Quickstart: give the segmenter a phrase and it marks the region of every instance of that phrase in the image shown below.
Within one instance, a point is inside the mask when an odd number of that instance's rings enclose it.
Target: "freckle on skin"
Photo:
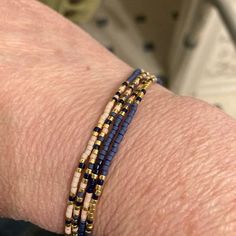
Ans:
[[[86,67],[87,72],[88,71],[92,69],[91,68],[88,64]]]

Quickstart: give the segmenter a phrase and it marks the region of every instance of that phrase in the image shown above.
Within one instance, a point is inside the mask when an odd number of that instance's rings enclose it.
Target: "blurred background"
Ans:
[[[216,106],[236,118],[236,0],[230,0],[116,0],[41,0],[41,1],[81,27],[89,33],[109,50],[133,67],[141,67],[161,77],[166,87],[178,94],[196,97]],[[0,221],[0,236],[57,235],[45,231],[31,224],[4,219]]]

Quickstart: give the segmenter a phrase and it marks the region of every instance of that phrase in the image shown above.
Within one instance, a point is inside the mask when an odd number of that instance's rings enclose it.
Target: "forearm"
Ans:
[[[0,95],[1,124],[1,148],[0,185],[5,190],[2,196],[1,207],[3,215],[20,219],[27,219],[50,230],[62,232],[66,202],[73,171],[85,146],[91,131],[108,100],[117,87],[131,72],[131,68],[113,56],[92,40],[88,35],[52,13],[48,13],[36,3],[32,2],[32,7],[24,3],[25,13],[20,13],[14,3],[11,9],[15,14],[27,14],[24,16],[18,15],[18,19],[25,19],[12,31],[13,18],[7,21],[8,39],[1,35],[0,40],[3,47],[1,52],[4,56],[1,63]],[[234,204],[236,184],[235,173],[235,122],[220,112],[206,105],[188,98],[177,97],[156,85],[147,93],[112,165],[98,208],[95,226],[96,235],[140,235],[145,233],[149,235],[181,235],[185,234],[202,235],[207,234],[212,235],[233,234],[235,230],[235,208]],[[42,19],[46,22],[42,27],[35,23]],[[17,34],[20,46],[15,46],[15,34]],[[8,12],[8,2],[3,0],[3,6]],[[32,44],[32,34],[40,40]],[[35,25],[37,31],[32,30],[27,24]],[[28,32],[22,33],[22,27]]]

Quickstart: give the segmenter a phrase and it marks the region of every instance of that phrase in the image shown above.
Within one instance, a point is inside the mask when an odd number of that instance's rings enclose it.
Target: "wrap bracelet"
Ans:
[[[104,184],[109,168],[114,157],[118,150],[120,144],[137,110],[139,104],[146,93],[146,91],[151,84],[159,81],[156,77],[140,69],[136,69],[125,82],[121,84],[118,90],[108,103],[95,128],[93,129],[91,137],[75,171],[72,181],[67,205],[65,223],[65,235],[76,236],[88,236],[92,235],[94,223],[94,217],[97,203],[102,193]]]

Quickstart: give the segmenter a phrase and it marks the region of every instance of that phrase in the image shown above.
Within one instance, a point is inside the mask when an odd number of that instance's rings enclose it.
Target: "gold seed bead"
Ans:
[[[96,185],[96,188],[94,189],[99,190],[101,191],[102,190],[102,186],[100,185]]]
[[[85,192],[85,189],[80,187],[79,190],[79,192]]]
[[[96,140],[95,144],[100,145],[101,145],[102,142],[100,140]]]
[[[126,113],[123,111],[122,110],[119,114],[123,116],[125,116]]]
[[[88,179],[83,178],[82,181],[82,183],[87,184],[88,183]]]
[[[92,153],[96,155],[98,154],[98,150],[97,149],[93,149]]]
[[[91,176],[94,180],[98,178],[98,175],[93,173],[92,172]]]
[[[95,193],[97,196],[101,196],[101,190],[96,190]]]
[[[90,175],[92,172],[92,170],[87,168],[85,172],[86,173]]]
[[[78,167],[77,169],[76,167],[76,171],[79,173],[83,172],[82,171],[82,169]]]
[[[77,211],[81,209],[81,206],[76,206],[73,208]]]
[[[104,127],[108,129],[110,125],[108,124],[104,124],[103,128]]]
[[[102,124],[99,123],[97,126],[98,127],[101,129],[102,128]]]
[[[83,202],[83,198],[79,197],[77,197],[76,200],[78,202]]]
[[[91,220],[95,219],[94,218],[94,213],[93,213],[89,211],[88,214],[88,218]]]
[[[93,204],[97,204],[97,200],[93,199],[91,199],[90,203]]]
[[[87,224],[86,227],[89,231],[92,231],[93,227],[93,224]]]
[[[100,175],[99,178],[101,180],[105,180],[106,176],[104,175]]]
[[[93,131],[92,134],[93,136],[97,137],[99,133],[97,131]]]

